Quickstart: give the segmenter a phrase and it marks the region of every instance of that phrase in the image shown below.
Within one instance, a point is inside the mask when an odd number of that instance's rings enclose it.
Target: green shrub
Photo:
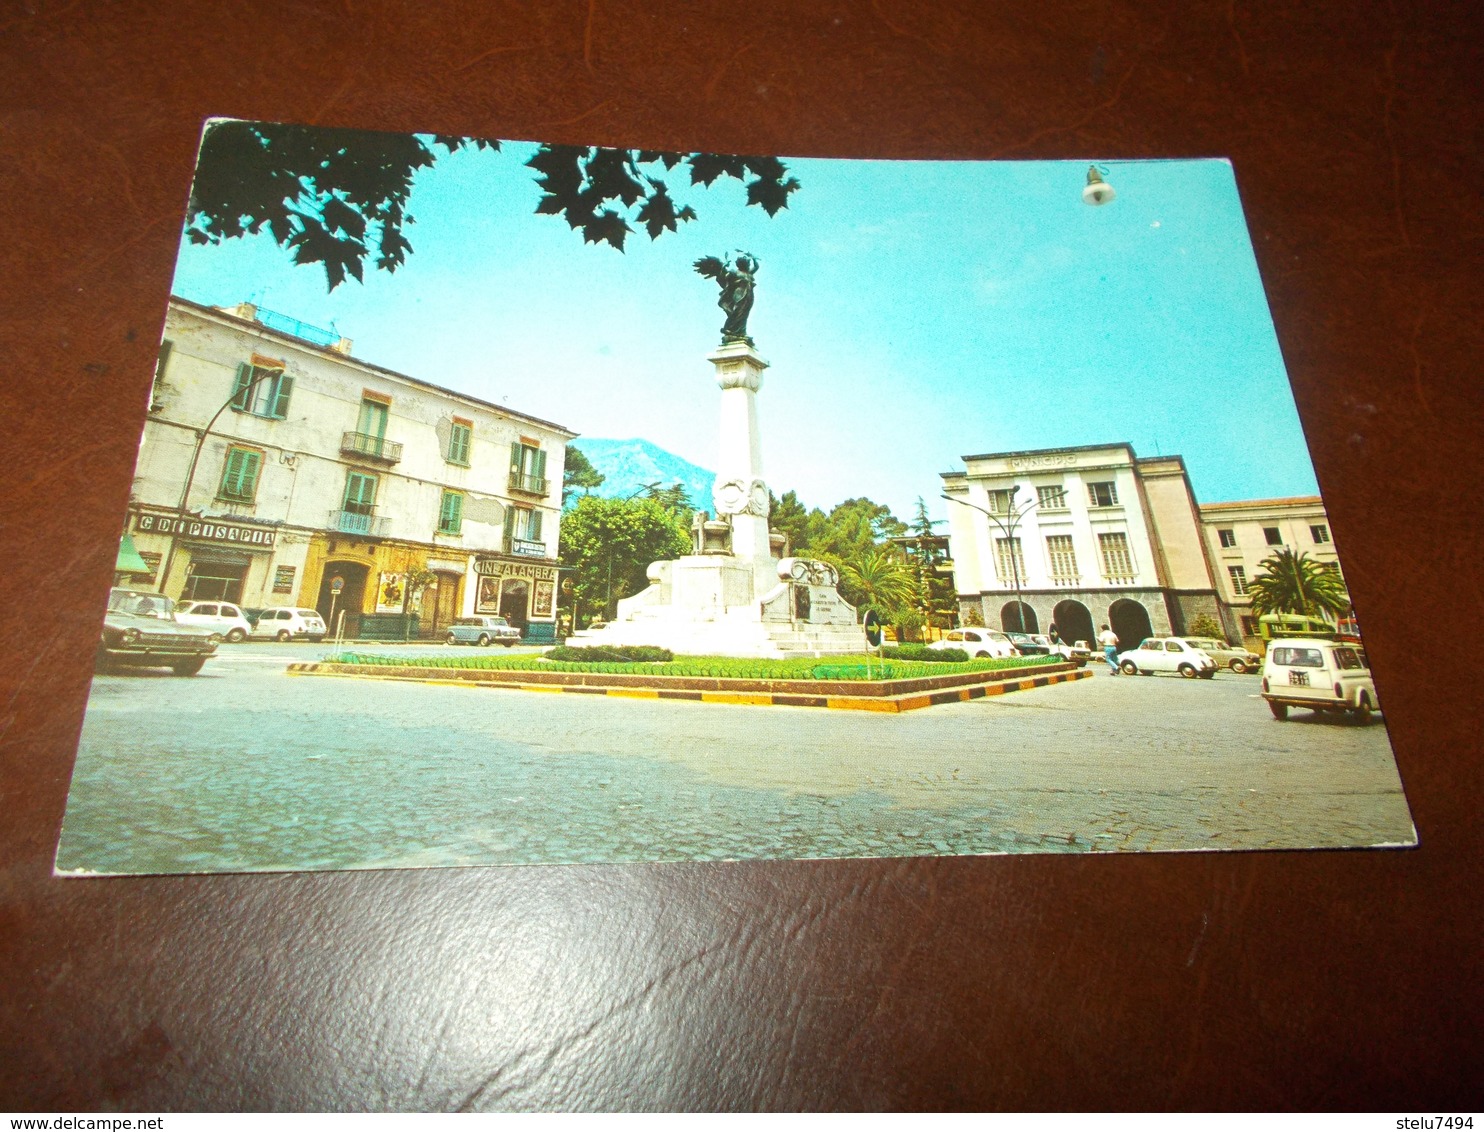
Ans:
[[[548,660],[585,663],[615,663],[622,664],[667,662],[673,660],[673,654],[670,650],[659,647],[638,645],[634,646],[593,646],[577,647],[557,646],[543,654]]]
[[[883,652],[888,659],[934,663],[943,663],[947,662],[962,663],[969,659],[968,655],[963,649],[930,649],[927,645],[909,644],[895,647],[887,647]]]

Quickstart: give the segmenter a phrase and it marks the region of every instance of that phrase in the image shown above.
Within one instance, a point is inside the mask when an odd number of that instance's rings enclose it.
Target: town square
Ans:
[[[977,164],[809,162],[545,146],[523,149],[541,192],[533,215],[468,211],[510,146],[219,122],[208,129],[164,332],[56,866],[61,874],[198,872],[624,861],[1403,846],[1416,842],[1325,511],[1309,465],[1228,165],[1223,162]],[[400,235],[406,193],[364,197],[318,182],[359,149],[427,164],[427,251]],[[677,168],[701,191],[728,177],[746,185],[746,224],[706,198],[707,218],[749,249],[685,241],[696,210],[669,197]],[[306,144],[329,156],[288,183],[293,208],[244,201],[229,174]],[[540,232],[527,251],[489,236],[507,224]],[[999,244],[943,243],[962,224]]]

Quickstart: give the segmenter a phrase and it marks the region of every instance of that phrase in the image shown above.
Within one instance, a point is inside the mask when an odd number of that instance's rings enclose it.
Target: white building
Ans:
[[[961,620],[1014,630],[1045,633],[1053,623],[1065,640],[1094,642],[1102,624],[1110,624],[1126,648],[1148,636],[1185,632],[1196,615],[1221,616],[1194,496],[1181,457],[1138,458],[1127,443],[965,456],[966,471],[943,474],[944,492],[949,499],[949,535]]]
[[[229,600],[249,606],[317,606],[332,624],[344,613],[346,635],[398,634],[412,614],[424,634],[472,612],[503,613],[538,640],[554,637],[561,486],[566,442],[577,435],[563,427],[356,359],[347,339],[247,305],[224,311],[172,297],[131,497],[128,532],[153,573],[147,579],[173,598]]]
[[[1339,568],[1338,556],[1322,500],[1317,496],[1303,497],[1204,504],[1200,508],[1201,523],[1221,599],[1230,607],[1239,632],[1252,646],[1258,641],[1256,618],[1251,614],[1248,584],[1260,571],[1261,563],[1275,551],[1286,548]]]

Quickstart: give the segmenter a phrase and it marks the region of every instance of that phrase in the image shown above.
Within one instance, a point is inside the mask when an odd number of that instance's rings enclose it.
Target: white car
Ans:
[[[1035,641],[1046,646],[1052,654],[1061,656],[1066,659],[1086,663],[1090,657],[1091,653],[1085,642],[1081,641],[1071,644],[1063,640],[1053,642],[1049,636],[1037,634],[1032,636]]]
[[[1275,719],[1286,721],[1289,707],[1304,707],[1319,712],[1349,712],[1358,723],[1368,723],[1373,712],[1380,710],[1375,687],[1364,651],[1356,644],[1316,638],[1282,638],[1270,642],[1262,670],[1261,691]]]
[[[1182,638],[1152,638],[1142,641],[1138,648],[1119,654],[1118,659],[1120,672],[1127,675],[1151,675],[1157,672],[1172,672],[1187,678],[1213,678],[1217,669],[1216,661],[1202,650],[1193,647]]]
[[[966,627],[947,631],[942,639],[926,646],[931,650],[960,649],[967,653],[971,659],[984,657],[1001,658],[1015,655],[1016,650],[1010,638],[1004,633],[994,629]]]
[[[266,608],[260,615],[252,634],[256,637],[287,641],[297,639],[315,641],[322,641],[327,634],[327,627],[317,610],[305,608],[284,608]]]
[[[175,620],[180,623],[202,626],[220,634],[228,642],[237,643],[246,639],[252,632],[252,625],[239,606],[230,603],[210,601],[191,601],[181,603],[176,607]]]

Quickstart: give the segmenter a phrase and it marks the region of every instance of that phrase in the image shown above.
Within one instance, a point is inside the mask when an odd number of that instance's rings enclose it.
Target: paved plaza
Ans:
[[[1212,681],[1096,675],[1091,679],[900,715],[544,695],[436,684],[285,675],[287,663],[324,657],[323,646],[252,643],[223,647],[197,678],[149,672],[95,677],[58,858],[58,870],[103,873],[206,872],[542,863],[1150,850],[1263,849],[1407,844],[1415,835],[1383,725],[1297,712],[1286,724],[1271,720],[1255,677],[1221,673]],[[448,651],[445,646],[376,646],[398,655]]]

